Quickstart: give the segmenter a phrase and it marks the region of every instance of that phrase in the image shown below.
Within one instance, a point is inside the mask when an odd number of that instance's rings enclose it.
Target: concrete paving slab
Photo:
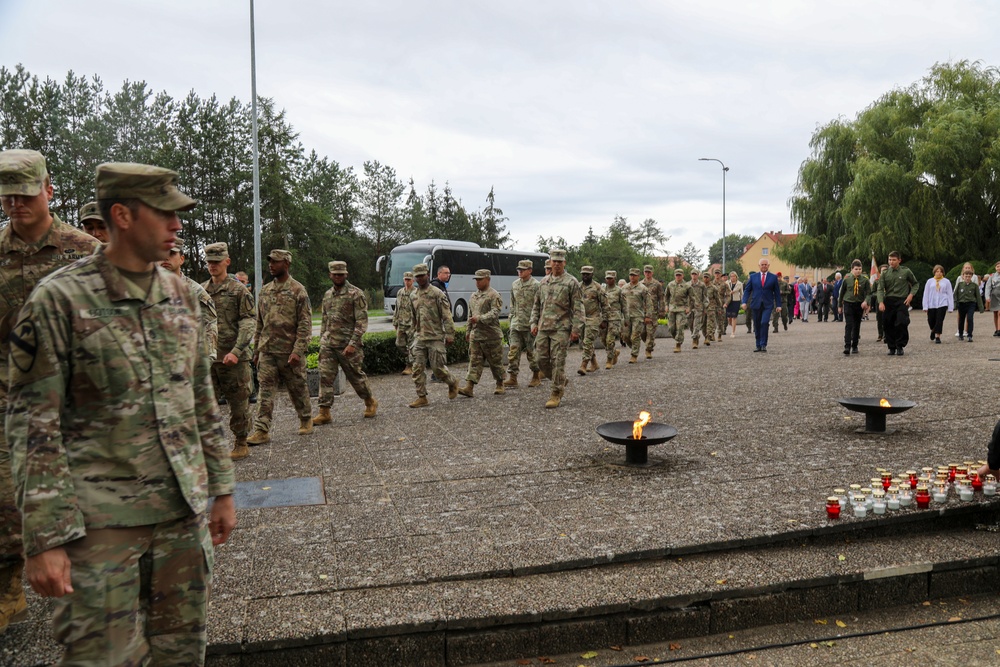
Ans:
[[[326,503],[322,479],[318,477],[303,477],[305,478],[269,479],[242,482],[238,482],[234,496],[237,508],[251,508],[293,506],[321,505]]]

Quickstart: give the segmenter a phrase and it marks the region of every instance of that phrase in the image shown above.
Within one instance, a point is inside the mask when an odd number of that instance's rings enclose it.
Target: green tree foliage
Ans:
[[[900,251],[904,256],[947,265],[973,256],[990,260],[1000,255],[1000,70],[967,61],[932,66],[928,76],[907,88],[888,92],[851,121],[837,119],[817,130],[809,144],[813,154],[801,165],[795,190],[789,201],[792,220],[800,235],[777,252],[782,258],[805,266],[828,266],[848,263],[853,257],[868,257],[873,250],[882,261],[892,249]]]
[[[234,98],[225,103],[214,96],[203,98],[193,91],[181,100],[151,90],[144,81],[126,81],[116,90],[106,90],[101,80],[68,73],[63,82],[37,78],[20,66],[0,68],[0,149],[29,148],[44,153],[56,192],[51,209],[67,222],[75,223],[79,207],[94,198],[94,173],[98,164],[109,161],[148,162],[178,171],[183,188],[201,204],[183,219],[188,260],[183,269],[198,281],[208,277],[202,258],[205,244],[217,241],[228,242],[234,271],[244,270],[253,278],[252,122],[250,105]],[[374,294],[382,294],[374,260],[397,244],[428,237],[473,241],[495,248],[510,245],[507,220],[491,187],[482,211],[467,211],[447,183],[441,193],[432,180],[423,198],[410,178],[408,188],[391,167],[372,159],[364,163],[361,175],[304,147],[284,112],[269,98],[258,99],[262,245],[265,256],[272,247],[293,251],[292,274],[306,286],[315,305],[330,285],[326,264],[333,259],[348,260],[352,282]],[[265,281],[269,279],[266,262],[259,268]]]
[[[569,245],[563,237],[538,237],[536,246],[539,252],[548,252],[554,248],[564,248],[567,252],[567,270],[577,276],[582,266],[589,265],[595,267],[595,277],[603,278],[604,271],[615,270],[620,278],[627,278],[628,269],[635,267],[639,268],[648,263],[657,264],[652,255],[643,255],[636,243],[637,233],[628,223],[626,218],[616,215],[604,235],[598,235],[590,228],[583,242],[579,246]],[[657,276],[663,278],[666,274],[665,268],[657,271]]]
[[[749,235],[729,234],[725,236],[726,246],[726,265],[723,272],[735,271],[743,276],[743,268],[739,259],[747,246],[755,242],[757,237]],[[711,245],[708,250],[708,264],[711,265],[722,262],[722,237]]]

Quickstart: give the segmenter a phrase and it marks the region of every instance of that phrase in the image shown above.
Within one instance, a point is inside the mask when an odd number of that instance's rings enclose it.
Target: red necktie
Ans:
[[[763,287],[765,283],[766,273],[762,273],[761,276],[761,281],[762,287]]]

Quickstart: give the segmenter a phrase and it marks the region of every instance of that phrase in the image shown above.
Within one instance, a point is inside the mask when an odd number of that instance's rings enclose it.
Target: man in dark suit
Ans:
[[[777,277],[769,272],[769,261],[766,257],[759,260],[759,272],[751,274],[744,287],[743,302],[753,313],[756,342],[755,352],[766,352],[769,329],[768,325],[770,320],[772,310],[776,308],[781,313],[781,301],[780,288]]]

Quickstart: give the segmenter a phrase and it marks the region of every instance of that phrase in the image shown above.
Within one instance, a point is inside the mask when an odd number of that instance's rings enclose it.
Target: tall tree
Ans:
[[[363,164],[364,177],[360,184],[361,210],[363,227],[373,242],[375,255],[386,254],[405,237],[401,226],[403,197],[405,186],[397,176],[395,169],[371,159]]]
[[[688,242],[678,256],[683,260],[695,268],[701,268],[704,255],[701,250],[696,247],[692,242]]]
[[[645,257],[650,258],[662,250],[664,244],[671,238],[663,233],[655,219],[646,218],[639,226],[635,233],[638,251]]]
[[[506,228],[506,223],[508,219],[501,208],[496,205],[495,200],[494,189],[492,185],[486,199],[486,206],[472,218],[478,233],[478,241],[481,246],[491,248],[508,248],[512,239]]]

